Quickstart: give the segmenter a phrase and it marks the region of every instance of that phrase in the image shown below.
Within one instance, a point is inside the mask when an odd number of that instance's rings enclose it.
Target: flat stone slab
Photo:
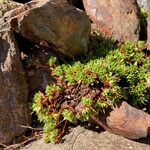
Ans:
[[[69,134],[65,136],[65,142],[61,144],[56,144],[56,145],[49,143],[50,144],[43,143],[45,142],[41,139],[33,142],[21,149],[22,150],[150,150],[150,138],[148,141],[149,141],[149,144],[146,144],[133,141],[117,135],[112,134],[108,132],[102,132],[100,133],[85,129],[85,128],[79,126],[75,128],[69,133]]]

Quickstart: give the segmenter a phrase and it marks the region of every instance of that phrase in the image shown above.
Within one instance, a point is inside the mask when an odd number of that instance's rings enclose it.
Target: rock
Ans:
[[[100,132],[100,133],[86,129],[82,127],[79,126],[71,130],[71,132],[64,137],[65,141],[62,143],[57,144],[45,143],[44,142],[42,139],[35,141],[27,145],[20,150],[115,150],[149,150],[150,148],[150,146],[147,144],[140,143],[126,139],[126,138],[106,132]],[[148,140],[149,139],[145,140],[148,141]]]
[[[13,138],[22,134],[26,130],[23,128],[19,126],[21,125],[29,125],[29,118],[27,106],[28,91],[23,67],[21,63],[20,56],[16,40],[15,40],[13,32],[10,30],[8,30],[4,32],[0,32],[0,86],[0,137],[0,143],[6,143],[10,142]]]
[[[5,19],[8,23],[11,19],[11,24],[14,30],[22,35],[22,36],[27,38],[35,42],[43,42],[51,43],[58,47],[59,47],[59,51],[71,57],[86,54],[87,50],[88,41],[90,30],[90,21],[87,15],[82,11],[68,4],[66,1],[62,0],[55,1],[49,0],[44,0],[40,1],[32,1],[20,7],[15,10],[10,14],[5,15]]]
[[[87,13],[90,17],[92,21],[96,24],[98,28],[100,33],[105,37],[112,37],[116,40],[122,42],[126,40],[130,41],[135,42],[139,40],[140,22],[139,16],[138,13],[138,7],[136,1],[136,0],[111,0],[83,0],[84,6]]]
[[[27,73],[29,88],[30,97],[33,98],[34,94],[39,91],[45,91],[47,85],[49,85],[55,82],[55,79],[51,76],[51,72],[50,72],[49,68],[33,68],[35,69],[31,69],[26,72]]]
[[[147,48],[150,52],[150,16],[149,14],[147,21],[148,26],[147,29]]]
[[[140,8],[144,8],[146,10],[150,10],[150,0],[137,0],[137,2]]]
[[[109,115],[104,116],[104,114],[97,119],[95,117],[91,118],[96,122],[101,126],[102,126],[108,131],[125,137],[129,139],[136,139],[145,138],[149,136],[150,134],[149,130],[150,128],[150,115],[129,105],[128,103],[124,102],[123,102],[120,107],[115,109],[112,111],[111,111]]]
[[[0,18],[8,11],[9,11],[16,8],[20,6],[22,6],[22,4],[9,0],[0,0]]]
[[[49,62],[50,58],[56,58],[56,60],[54,63],[55,67],[56,66],[59,64],[56,56],[46,47],[45,47],[38,45],[31,45],[31,48],[29,45],[29,51],[25,50],[24,51],[29,53],[23,54],[24,56],[22,57],[25,65],[25,69],[27,77],[27,81],[29,86],[29,98],[31,98],[32,99],[36,92],[40,91],[44,92],[46,88],[46,86],[51,84],[55,82],[56,80],[52,77],[49,64],[48,65],[48,60]],[[26,44],[28,44],[27,42]]]

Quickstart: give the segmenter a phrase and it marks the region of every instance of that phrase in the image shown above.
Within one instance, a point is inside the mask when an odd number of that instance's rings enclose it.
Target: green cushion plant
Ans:
[[[123,45],[116,48],[114,46],[114,42],[110,42],[107,40],[95,43],[94,44],[95,51],[90,52],[86,59],[82,59],[68,64],[64,64],[56,66],[50,68],[53,76],[57,79],[57,83],[47,86],[45,93],[38,92],[34,97],[34,101],[32,107],[33,111],[35,111],[37,115],[39,120],[44,123],[44,137],[47,142],[60,142],[63,135],[70,122],[75,124],[79,121],[85,122],[89,122],[92,115],[93,116],[98,117],[99,113],[108,108],[109,107],[113,107],[119,103],[124,100],[129,102],[132,105],[136,107],[145,107],[149,103],[150,99],[150,60],[143,51],[145,48],[144,42],[139,42],[136,44],[134,44],[127,42]],[[50,63],[55,63],[54,59],[49,61],[51,66],[54,66]]]

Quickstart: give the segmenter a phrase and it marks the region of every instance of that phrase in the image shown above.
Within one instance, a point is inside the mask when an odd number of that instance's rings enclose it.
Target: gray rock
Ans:
[[[99,133],[85,129],[82,127],[78,126],[78,127],[73,129],[69,134],[65,136],[65,140],[66,139],[64,143],[59,144],[43,143],[45,142],[41,139],[33,142],[21,149],[22,150],[115,150],[148,150],[150,149],[150,145],[140,143],[133,141],[127,139],[107,132],[103,132]]]
[[[10,14],[5,16],[5,20],[8,22],[11,21],[11,24],[14,30],[20,33],[22,36],[27,38],[35,42],[41,42],[45,41],[45,42],[54,44],[57,48],[58,47],[61,52],[71,57],[85,54],[87,51],[88,40],[90,31],[90,21],[87,15],[82,11],[70,5],[64,0],[52,1],[54,0],[44,0],[40,1],[32,1],[20,7],[15,10]]]
[[[0,86],[0,137],[0,143],[6,143],[11,141],[14,137],[18,136],[23,133],[26,130],[18,125],[28,125],[29,123],[29,118],[27,106],[27,101],[28,93],[26,81],[23,67],[21,63],[20,56],[17,44],[12,31],[10,30],[9,30],[4,32],[0,32]]]

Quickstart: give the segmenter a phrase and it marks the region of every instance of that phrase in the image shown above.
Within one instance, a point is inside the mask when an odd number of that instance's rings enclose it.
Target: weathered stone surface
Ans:
[[[149,14],[147,21],[148,26],[147,29],[147,46],[149,47],[147,47],[150,52],[150,16]]]
[[[13,32],[9,30],[5,32],[0,32],[0,86],[0,137],[0,143],[6,143],[11,141],[14,137],[18,136],[23,133],[26,130],[18,125],[28,125],[29,121],[29,119],[27,107],[27,101],[28,91],[23,68],[21,63],[20,56],[17,44],[14,37]]]
[[[5,14],[3,13],[7,13],[6,12],[16,8],[22,5],[22,4],[9,0],[0,0],[0,18]]]
[[[64,143],[56,144],[48,143],[44,143],[43,139],[35,141],[22,148],[22,150],[115,150],[148,150],[150,149],[150,145],[136,142],[134,141],[129,140],[123,137],[106,132],[100,132],[100,133],[89,130],[79,126],[75,128],[71,130],[71,131],[67,136],[66,134]]]
[[[144,8],[146,10],[150,10],[150,0],[137,0],[137,2],[140,8]]]
[[[55,82],[55,80],[51,75],[51,73],[49,69],[47,68],[39,68],[35,69],[37,68],[29,70],[28,69],[27,73],[29,88],[30,97],[33,97],[34,94],[39,91],[45,91],[47,85],[49,85]]]
[[[83,0],[84,6],[87,13],[95,24],[96,24],[99,30],[102,35],[108,37],[112,37],[117,40],[122,42],[125,40],[134,41],[134,42],[138,41],[139,38],[140,22],[138,15],[138,10],[136,0],[90,0]]]
[[[88,51],[87,50],[88,39],[90,31],[90,21],[87,15],[82,11],[68,4],[66,1],[62,0],[55,1],[49,0],[44,0],[40,1],[32,1],[18,8],[10,14],[5,16],[5,19],[8,23],[11,19],[12,23],[12,27],[13,27],[15,31],[19,32],[22,36],[27,38],[35,42],[41,42],[45,41],[46,42],[51,43],[60,48],[59,50],[67,55],[71,56],[75,56],[84,54]],[[10,18],[13,17],[13,19]]]
[[[50,50],[50,48],[45,47],[38,45],[34,46],[33,45],[29,46],[28,52],[25,48],[24,50],[26,53],[25,55],[23,52],[22,57],[23,61],[25,65],[25,70],[27,78],[27,82],[29,86],[29,98],[31,98],[32,99],[36,92],[42,91],[43,93],[45,90],[47,85],[49,85],[55,82],[56,82],[56,78],[55,80],[53,76],[52,78],[50,67],[48,64],[48,62],[50,59],[51,58],[56,58],[56,62],[53,64],[57,65],[59,64],[57,58]],[[27,44],[29,43],[24,43]]]
[[[40,47],[36,49],[35,47],[33,51],[30,51],[31,56],[38,62],[44,65],[47,65],[50,58],[55,57],[56,59],[56,55],[55,55],[50,51],[54,51],[54,49],[45,47]],[[58,60],[56,60],[56,65],[58,65]]]
[[[119,108],[117,108],[110,112],[110,114],[105,116],[102,114],[103,115],[99,117],[99,120],[93,117],[93,121],[94,119],[98,124],[102,126],[108,131],[125,137],[131,139],[138,139],[148,137],[150,133],[149,134],[150,124],[150,115],[129,105],[128,103],[124,102],[123,102]]]

